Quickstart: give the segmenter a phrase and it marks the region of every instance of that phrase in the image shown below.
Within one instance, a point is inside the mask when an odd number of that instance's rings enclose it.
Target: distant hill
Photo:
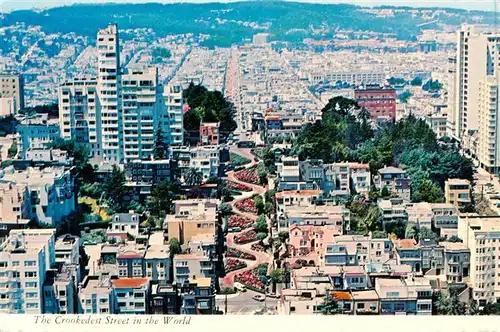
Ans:
[[[11,25],[21,21],[31,25],[39,25],[48,33],[59,32],[63,33],[72,32],[94,38],[98,29],[112,22],[117,23],[121,29],[138,28],[153,28],[157,34],[201,33],[211,35],[213,45],[226,46],[250,37],[255,33],[265,31],[270,32],[275,40],[292,41],[299,41],[306,37],[321,38],[331,36],[335,29],[362,31],[370,31],[395,34],[399,39],[410,40],[419,34],[421,28],[417,26],[431,20],[420,15],[415,16],[408,12],[397,12],[394,17],[378,17],[374,13],[361,11],[361,7],[342,4],[319,4],[263,0],[246,2],[197,4],[189,3],[163,4],[129,4],[77,5],[55,8],[37,12],[28,10],[15,11],[5,15],[1,25]],[[446,12],[454,15],[438,15],[432,19],[448,25],[458,25],[475,19],[473,23],[493,23],[493,14],[486,12],[474,12],[474,16],[464,10],[446,9]],[[324,28],[324,35],[312,30]]]

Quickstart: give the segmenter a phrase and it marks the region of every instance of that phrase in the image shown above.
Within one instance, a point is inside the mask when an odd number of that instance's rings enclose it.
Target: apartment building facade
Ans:
[[[12,73],[0,73],[0,96],[4,98],[12,98],[14,102],[15,107],[15,111],[19,111],[21,109],[25,107],[24,92],[24,79],[22,74]]]

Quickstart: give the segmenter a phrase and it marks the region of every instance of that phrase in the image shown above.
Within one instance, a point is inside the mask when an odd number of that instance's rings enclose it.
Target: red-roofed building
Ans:
[[[150,287],[150,280],[147,278],[120,278],[120,279],[111,280],[118,300],[118,314],[145,314],[147,311],[147,299],[149,295]]]

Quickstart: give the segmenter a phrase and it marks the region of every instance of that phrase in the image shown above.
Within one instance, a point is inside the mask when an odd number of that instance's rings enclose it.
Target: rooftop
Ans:
[[[131,288],[135,289],[143,287],[149,283],[149,279],[147,278],[122,278],[118,279],[112,280],[112,282],[115,288]]]
[[[403,169],[390,166],[378,170],[378,173],[381,174],[404,174],[406,173]]]

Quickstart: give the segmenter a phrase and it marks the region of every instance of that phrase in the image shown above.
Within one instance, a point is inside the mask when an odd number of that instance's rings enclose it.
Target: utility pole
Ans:
[[[225,306],[224,314],[227,315],[227,294],[225,294],[224,306]]]

